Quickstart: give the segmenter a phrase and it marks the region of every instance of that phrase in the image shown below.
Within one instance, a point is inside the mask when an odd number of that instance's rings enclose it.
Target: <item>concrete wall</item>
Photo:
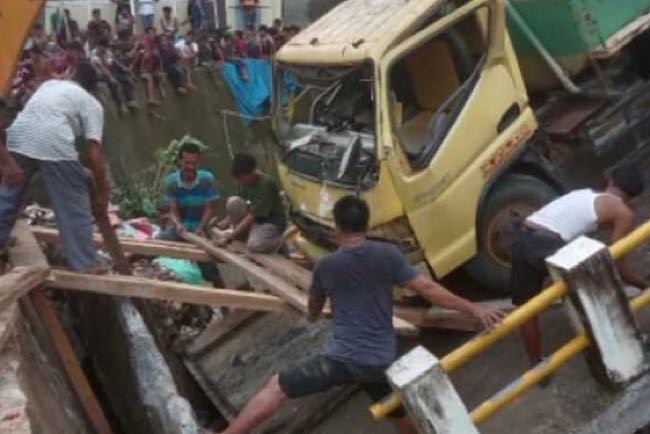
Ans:
[[[179,94],[167,84],[165,88],[166,96],[159,107],[152,110],[145,109],[143,87],[138,83],[140,109],[125,115],[119,114],[107,93],[103,94],[105,114],[104,147],[114,180],[119,184],[129,180],[142,179],[152,166],[157,151],[166,148],[171,140],[190,134],[210,147],[203,155],[202,166],[214,172],[219,186],[224,193],[234,192],[236,187],[230,176],[231,154],[244,151],[256,155],[262,169],[270,173],[274,170],[270,122],[262,121],[247,125],[239,117],[229,116],[224,119],[220,111],[224,109],[237,112],[237,108],[226,85],[221,82],[217,85],[213,77],[206,70],[198,70],[193,74],[199,90],[185,95]]]

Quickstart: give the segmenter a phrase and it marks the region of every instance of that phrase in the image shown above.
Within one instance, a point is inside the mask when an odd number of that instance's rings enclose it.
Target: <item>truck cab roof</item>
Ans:
[[[444,1],[440,0],[349,0],[340,4],[305,29],[293,38],[279,51],[277,58],[280,62],[304,64],[346,64],[357,63],[367,60],[378,60],[386,51],[404,38],[413,29],[421,26]]]

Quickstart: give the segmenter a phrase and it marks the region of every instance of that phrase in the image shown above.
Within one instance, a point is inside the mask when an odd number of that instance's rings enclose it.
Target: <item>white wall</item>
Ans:
[[[51,33],[50,24],[50,17],[58,8],[65,9],[69,9],[73,18],[79,23],[80,28],[85,29],[87,23],[90,19],[92,9],[99,8],[102,12],[102,16],[113,26],[116,6],[109,0],[48,0],[45,7],[44,22],[48,33]],[[274,19],[282,16],[282,6],[283,0],[260,0],[259,20],[262,24],[271,25]],[[156,4],[156,12],[155,19],[156,27],[158,27],[159,19],[162,14],[162,8],[168,5],[175,9],[179,21],[184,21],[187,17],[187,0],[159,0]],[[233,29],[238,28],[240,21],[238,15],[239,9],[237,6],[240,0],[225,0],[226,8],[226,17],[228,25]],[[215,15],[217,9],[215,5]]]

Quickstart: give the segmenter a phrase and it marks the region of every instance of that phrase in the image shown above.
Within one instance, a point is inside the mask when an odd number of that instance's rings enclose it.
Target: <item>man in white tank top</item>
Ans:
[[[510,287],[514,304],[518,306],[524,304],[543,290],[544,281],[548,274],[545,259],[553,254],[567,243],[580,236],[602,228],[611,228],[611,243],[615,242],[631,231],[635,222],[634,213],[629,204],[632,199],[641,193],[644,187],[642,178],[638,171],[631,167],[619,167],[611,174],[606,188],[602,191],[594,191],[590,189],[575,190],[553,201],[534,213],[525,220],[513,246],[513,254]],[[537,364],[541,358],[541,335],[538,316],[521,326],[521,331],[525,346],[532,365]],[[623,280],[634,286],[645,288],[647,283],[623,263],[619,262],[619,269]]]

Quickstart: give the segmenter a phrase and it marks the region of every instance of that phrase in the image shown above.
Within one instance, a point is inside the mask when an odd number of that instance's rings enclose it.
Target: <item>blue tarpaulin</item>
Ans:
[[[245,116],[254,117],[264,114],[269,105],[271,94],[271,79],[272,75],[271,70],[271,62],[267,59],[245,59],[235,62],[228,62],[222,66],[222,73],[224,80],[229,87],[241,113]],[[246,68],[247,80],[242,79],[241,68]],[[244,119],[248,123],[253,119]]]

